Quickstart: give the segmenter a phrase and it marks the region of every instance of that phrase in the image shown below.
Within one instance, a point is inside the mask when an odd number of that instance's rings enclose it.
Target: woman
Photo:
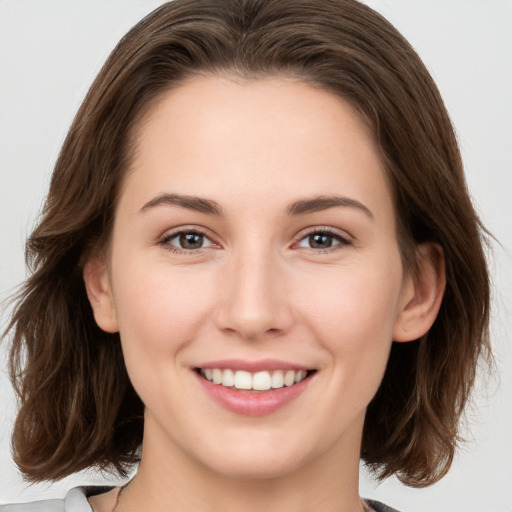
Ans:
[[[469,200],[453,130],[435,85],[409,44],[378,14],[355,1],[177,1],[155,10],[123,38],[96,79],[74,121],[57,162],[43,216],[27,245],[34,267],[13,317],[12,377],[22,400],[13,438],[16,461],[29,480],[55,480],[90,466],[125,472],[140,459],[136,477],[122,489],[73,489],[66,500],[66,510],[73,510],[73,500],[94,511],[175,510],[387,510],[384,505],[360,500],[358,493],[358,467],[360,456],[382,478],[395,474],[408,485],[423,487],[444,476],[454,456],[458,421],[473,384],[476,362],[488,349],[488,275],[481,245],[482,228]]]

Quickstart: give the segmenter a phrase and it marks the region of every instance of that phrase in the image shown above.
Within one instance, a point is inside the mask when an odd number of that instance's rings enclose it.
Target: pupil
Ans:
[[[203,241],[203,235],[195,233],[189,233],[180,235],[180,239],[179,239],[181,247],[185,249],[197,249],[202,247]]]
[[[309,237],[310,245],[313,248],[327,248],[332,246],[332,236],[323,234],[314,234]]]

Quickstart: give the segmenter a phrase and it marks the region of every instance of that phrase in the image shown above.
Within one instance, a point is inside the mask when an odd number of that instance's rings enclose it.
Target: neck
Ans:
[[[137,475],[123,494],[120,500],[119,512],[128,512],[145,509],[157,512],[169,510],[170,504],[174,510],[197,512],[210,512],[214,510],[254,512],[260,512],[263,506],[267,512],[287,511],[296,512],[319,510],[326,512],[352,512],[364,510],[358,491],[360,431],[352,435],[349,431],[336,447],[297,468],[289,468],[271,475],[266,474],[241,477],[217,472],[199,462],[172,443],[153,425],[146,423],[141,463]]]

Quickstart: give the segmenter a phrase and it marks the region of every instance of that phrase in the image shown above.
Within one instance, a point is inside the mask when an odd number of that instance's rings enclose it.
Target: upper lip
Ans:
[[[312,370],[313,368],[287,361],[272,359],[251,360],[239,359],[226,359],[224,360],[208,361],[197,366],[196,368],[207,369],[227,369],[247,371],[252,373],[261,371],[270,370]]]

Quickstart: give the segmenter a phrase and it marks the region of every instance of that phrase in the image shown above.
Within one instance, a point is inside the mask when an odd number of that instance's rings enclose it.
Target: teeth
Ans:
[[[307,376],[307,370],[301,370],[298,371],[290,370],[260,371],[253,374],[247,371],[227,369],[204,369],[200,372],[205,378],[213,383],[242,390],[250,390],[265,391],[271,389],[278,389],[286,386],[288,387],[300,382]]]
[[[223,371],[222,378],[222,385],[228,387],[234,386],[235,384],[235,375],[233,371],[229,369],[227,369]]]
[[[282,388],[284,385],[284,378],[283,371],[279,370],[273,372],[271,383],[271,387],[274,388]]]
[[[261,371],[253,375],[252,382],[252,388],[256,390],[267,390],[271,388],[271,377],[269,371]]]
[[[234,384],[235,388],[248,390],[252,388],[252,377],[250,373],[246,371],[235,371]]]
[[[307,371],[305,370],[301,370],[297,372],[296,372],[294,380],[295,383],[297,383],[301,381],[306,377],[307,373]]]
[[[222,378],[223,374],[222,370],[218,369],[213,369],[212,372],[212,380],[214,384],[221,384],[222,382]]]
[[[295,373],[293,370],[289,370],[285,373],[284,378],[284,382],[285,386],[289,387],[295,383]]]

